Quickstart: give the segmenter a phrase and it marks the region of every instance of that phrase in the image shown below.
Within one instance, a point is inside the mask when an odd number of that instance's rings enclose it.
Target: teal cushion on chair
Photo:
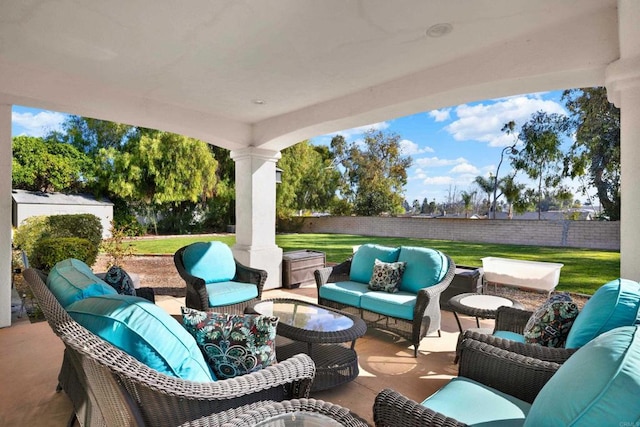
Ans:
[[[320,287],[319,291],[319,296],[326,299],[355,307],[361,307],[361,297],[369,291],[368,285],[360,282],[348,281],[342,281],[344,282],[328,283]]]
[[[65,308],[76,301],[92,296],[117,294],[116,290],[105,282],[96,276],[88,266],[83,262],[77,259],[70,258],[59,262],[53,267],[47,277],[46,284],[61,305]]]
[[[640,308],[640,284],[634,281],[626,279],[616,279],[600,287],[587,302],[576,318],[568,334],[565,346],[567,348],[578,348],[583,346],[591,340],[602,333],[621,326],[629,326],[635,324],[638,320],[638,315]]]
[[[160,307],[140,297],[115,294],[87,298],[71,304],[67,309],[71,317],[87,329],[130,355],[154,370],[167,375],[198,382],[208,382],[215,380],[195,340],[185,328]]]
[[[380,314],[408,320],[413,320],[413,314],[417,298],[416,294],[401,291],[393,294],[383,291],[370,291],[361,296],[360,304],[363,309],[369,310]]]
[[[618,328],[602,334],[589,342],[568,359],[544,386],[536,398],[526,419],[525,426],[604,426],[608,425],[621,426],[636,426],[640,420],[640,405],[638,401],[640,394],[640,333],[637,325]]]
[[[182,255],[183,264],[187,272],[192,275],[203,279],[207,284],[212,283],[223,282],[232,280],[235,276],[236,272],[236,266],[232,251],[227,245],[221,242],[213,241],[211,242],[200,242],[194,243],[186,247]]]
[[[521,426],[530,409],[531,405],[514,397],[491,388],[473,380],[462,377],[456,377],[434,394],[422,402],[423,406],[470,425],[509,427]]]
[[[228,281],[224,282],[211,283],[206,285],[207,291],[209,298],[209,306],[213,307],[230,305],[250,300],[258,296],[258,289],[256,285],[251,283],[244,283],[232,281]]]
[[[428,248],[401,246],[398,261],[407,263],[405,269],[400,285],[400,290],[403,291],[417,293],[420,289],[431,286],[440,282],[447,272],[448,268],[448,261],[442,252]]]
[[[371,278],[373,271],[375,259],[388,263],[395,262],[398,260],[399,248],[394,248],[371,244],[365,244],[360,247],[353,256],[350,271],[350,280],[368,284]]]

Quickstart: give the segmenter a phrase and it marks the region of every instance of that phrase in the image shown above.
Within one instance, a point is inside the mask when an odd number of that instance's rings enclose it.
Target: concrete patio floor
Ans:
[[[311,397],[332,402],[351,409],[373,425],[372,405],[376,394],[384,388],[392,388],[417,401],[421,401],[444,384],[448,379],[457,374],[457,366],[453,364],[455,346],[458,336],[458,329],[452,313],[443,310],[442,337],[430,336],[423,339],[418,357],[414,359],[412,347],[404,340],[383,331],[371,329],[356,344],[356,350],[359,356],[360,373],[358,379],[334,389],[313,393]],[[11,327],[0,329],[0,375],[4,383],[0,390],[0,426],[19,426],[32,425],[57,427],[66,425],[72,410],[71,403],[64,393],[56,393],[57,375],[62,360],[63,344],[53,333],[46,322],[30,323],[25,316],[13,323]],[[316,286],[306,286],[293,290],[281,289],[266,291],[262,298],[289,297],[315,302]],[[156,303],[175,316],[180,313],[180,306],[184,304],[184,299],[163,296],[159,296]],[[463,327],[475,327],[475,319],[462,317]],[[490,327],[493,321],[482,321],[481,326]]]

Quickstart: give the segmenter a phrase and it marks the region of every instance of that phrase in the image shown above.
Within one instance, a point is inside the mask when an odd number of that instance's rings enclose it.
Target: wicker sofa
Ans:
[[[445,254],[434,249],[411,247],[390,248],[378,245],[366,244],[358,248],[353,257],[338,265],[317,270],[314,273],[318,291],[318,304],[342,310],[361,317],[370,327],[388,330],[410,341],[414,348],[414,357],[416,357],[421,339],[427,335],[437,331],[440,336],[441,313],[439,300],[440,295],[450,284],[455,274],[455,263]],[[393,293],[369,289],[369,281],[373,273],[376,260],[392,263],[405,262],[404,272],[397,292]]]
[[[73,404],[76,418],[82,426],[218,426],[252,410],[287,399],[308,397],[315,370],[314,362],[306,355],[298,355],[257,372],[230,379],[207,382],[196,382],[164,374],[151,368],[89,331],[73,319],[46,285],[47,276],[39,270],[27,269],[23,273],[53,331],[66,344],[62,368],[59,377],[59,388],[67,393]],[[176,322],[167,313],[168,321]]]

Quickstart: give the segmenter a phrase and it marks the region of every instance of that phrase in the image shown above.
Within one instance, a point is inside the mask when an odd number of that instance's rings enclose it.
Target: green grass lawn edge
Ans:
[[[440,250],[450,256],[457,265],[482,267],[481,258],[491,256],[535,261],[563,263],[557,290],[590,295],[603,284],[620,277],[620,255],[618,251],[599,250],[575,248],[478,243],[398,237],[380,237],[340,234],[277,234],[275,243],[286,252],[307,249],[325,252],[327,262],[340,262],[351,256],[353,246],[368,243],[375,243],[387,246],[409,246],[428,247]],[[172,254],[181,247],[197,241],[221,241],[230,246],[235,245],[235,235],[201,235],[132,240],[131,244],[136,254]]]

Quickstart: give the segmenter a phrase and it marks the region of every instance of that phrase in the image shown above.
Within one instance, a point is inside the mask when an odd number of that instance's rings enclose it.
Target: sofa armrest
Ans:
[[[459,375],[471,379],[525,401],[532,403],[541,389],[561,365],[553,362],[548,362],[525,356],[495,347],[486,343],[470,339],[464,339],[460,345],[460,356]]]
[[[395,391],[391,389],[383,389],[376,397],[374,402],[373,411],[374,422],[377,427],[398,426],[398,427],[413,426],[417,427],[422,426],[466,426],[466,425],[444,415],[427,408]]]
[[[315,270],[314,275],[316,283],[318,289],[322,286],[327,283],[332,283],[349,280],[349,276],[351,265],[352,258],[350,258],[345,261],[337,265]]]
[[[560,364],[564,363],[567,359],[577,351],[577,349],[556,348],[543,346],[535,344],[522,343],[511,340],[498,337],[473,330],[466,330],[463,335],[463,339],[459,342],[467,338],[472,339],[476,341],[483,342],[492,346],[514,353],[544,361],[552,362]]]
[[[495,327],[494,331],[508,331],[520,334],[523,334],[526,325],[533,312],[531,311],[514,308],[512,307],[503,306],[498,308],[496,312]]]

